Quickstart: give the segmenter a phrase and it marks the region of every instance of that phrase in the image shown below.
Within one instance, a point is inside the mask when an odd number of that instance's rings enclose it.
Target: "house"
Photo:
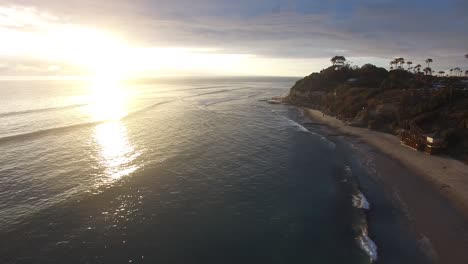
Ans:
[[[410,129],[404,130],[400,133],[401,144],[411,148],[417,151],[423,151],[431,155],[439,153],[446,148],[447,144],[445,138],[438,132],[427,134],[423,134],[419,128],[413,124]]]
[[[434,132],[436,133],[427,134],[425,135],[426,139],[424,151],[429,154],[436,154],[441,152],[446,146],[447,145],[444,137],[441,136],[439,132]]]
[[[414,128],[406,130],[403,130],[400,135],[401,143],[403,145],[411,148],[417,151],[420,151],[424,149],[425,145],[425,140],[426,140],[418,130]]]

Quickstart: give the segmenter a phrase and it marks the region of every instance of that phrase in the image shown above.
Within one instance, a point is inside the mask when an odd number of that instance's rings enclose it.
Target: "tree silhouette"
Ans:
[[[440,71],[438,72],[440,77],[442,77],[445,73],[445,71]]]
[[[468,54],[466,54],[465,57],[466,58],[468,59]]]
[[[432,73],[432,69],[430,67],[426,67],[424,70],[425,74],[427,75],[431,75]]]
[[[399,57],[401,58],[396,58],[391,61],[390,64],[391,65],[395,65],[394,69],[402,69],[402,66],[405,62],[404,58],[403,58]]]
[[[391,69],[398,69],[398,64],[399,62],[397,58],[393,59],[390,63],[391,67]]]
[[[408,71],[412,70],[411,69],[411,65],[414,63],[411,61],[407,61],[406,63],[408,66]]]
[[[452,69],[454,68],[450,69],[450,76],[454,75],[453,74],[454,69]]]
[[[344,66],[345,62],[346,62],[346,58],[343,56],[334,56],[331,60],[332,63],[334,67],[339,67]]]
[[[396,58],[395,60],[397,65],[398,65],[398,69],[402,69],[404,64],[405,64],[405,59],[401,57],[400,58]]]
[[[431,58],[427,58],[429,59],[425,59],[427,60],[425,61],[427,65],[427,67],[430,67],[430,63],[434,62],[433,61]]]
[[[414,68],[416,72],[417,70],[417,73],[420,73],[420,70],[422,66],[419,64],[417,64]]]

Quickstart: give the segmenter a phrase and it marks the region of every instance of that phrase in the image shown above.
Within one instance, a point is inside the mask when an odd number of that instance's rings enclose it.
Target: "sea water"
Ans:
[[[368,232],[366,213],[372,206],[361,192],[348,164],[338,155],[334,143],[300,124],[306,119],[300,109],[291,106],[267,104],[264,99],[287,94],[296,80],[292,78],[185,78],[134,81],[123,84],[81,81],[0,81],[0,263],[303,263],[369,263],[376,260],[378,249]]]

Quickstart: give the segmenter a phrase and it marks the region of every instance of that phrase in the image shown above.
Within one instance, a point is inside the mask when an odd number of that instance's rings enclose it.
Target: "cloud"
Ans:
[[[393,57],[402,56],[414,61],[421,61],[430,56],[436,62],[434,66],[444,69],[450,67],[467,65],[462,55],[467,54],[468,32],[468,3],[462,0],[448,0],[444,1],[426,0],[405,1],[401,0],[345,0],[341,1],[277,0],[241,1],[219,0],[182,0],[176,1],[158,0],[110,1],[72,0],[68,1],[50,0],[37,1],[27,0],[17,0],[18,6],[23,6],[29,15],[25,16],[16,14],[6,2],[0,0],[0,4],[9,10],[5,16],[0,9],[0,29],[11,28],[33,31],[42,23],[71,23],[107,30],[118,36],[129,40],[134,45],[144,47],[182,47],[209,48],[225,54],[246,54],[262,60],[281,60],[291,62],[291,67],[301,73],[307,73],[313,70],[321,69],[322,65],[304,65],[304,59],[317,63],[339,53],[359,61],[364,58],[382,66]],[[299,65],[303,65],[304,70],[298,70],[295,61]],[[15,17],[13,23],[8,17]]]

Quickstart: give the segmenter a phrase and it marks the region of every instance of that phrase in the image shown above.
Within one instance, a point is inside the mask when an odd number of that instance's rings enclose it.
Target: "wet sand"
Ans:
[[[331,129],[327,136],[339,136],[343,137],[356,145],[356,149],[373,172],[372,174],[385,188],[385,192],[398,204],[404,215],[402,220],[416,236],[420,247],[435,263],[443,263],[464,264],[468,263],[468,166],[460,162],[447,157],[439,156],[430,156],[424,153],[418,152],[401,145],[397,136],[361,128],[348,126],[341,121],[331,116],[323,115],[319,110],[305,109],[306,114],[313,120],[312,125],[320,126],[324,125]],[[376,241],[380,248],[379,257],[386,263],[391,263],[392,256],[385,255],[389,252],[395,254],[395,250],[386,250],[385,241]],[[371,231],[372,233],[372,223],[379,223],[385,216],[382,212],[384,208],[373,208],[374,212],[370,214]]]

